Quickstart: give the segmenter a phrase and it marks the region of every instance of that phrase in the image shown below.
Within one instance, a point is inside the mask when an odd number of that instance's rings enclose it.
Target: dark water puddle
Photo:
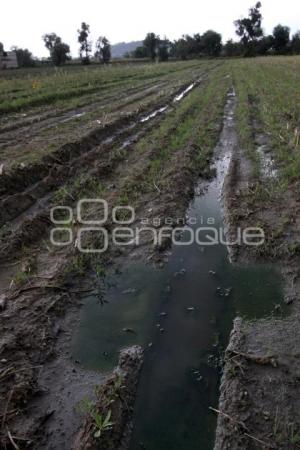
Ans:
[[[125,268],[121,274],[108,276],[108,282],[114,285],[109,288],[106,297],[107,303],[102,306],[94,297],[89,298],[83,308],[78,332],[74,340],[73,357],[79,360],[87,368],[107,371],[116,365],[120,348],[133,344],[141,344],[146,350],[134,416],[134,430],[131,449],[168,450],[208,450],[213,448],[216,419],[215,415],[209,412],[209,406],[217,406],[220,375],[220,356],[227,343],[233,320],[237,314],[250,318],[258,318],[272,313],[282,298],[281,278],[274,268],[262,265],[251,267],[238,267],[230,264],[226,246],[222,244],[206,246],[195,243],[187,246],[174,244],[167,265],[161,270],[138,264],[132,264]],[[236,98],[231,94],[228,99],[222,135],[216,153],[216,177],[208,185],[204,193],[196,196],[187,212],[190,229],[195,230],[214,220],[214,226],[217,230],[223,226],[220,196],[236,137],[233,116]],[[183,234],[181,242],[187,242],[191,234],[187,229]]]

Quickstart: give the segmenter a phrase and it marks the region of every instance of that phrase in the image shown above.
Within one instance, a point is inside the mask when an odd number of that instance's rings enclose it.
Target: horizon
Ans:
[[[233,21],[248,14],[248,10],[257,2],[252,0],[229,1],[226,5],[215,0],[202,7],[201,2],[194,0],[186,0],[184,9],[179,7],[179,3],[167,0],[162,4],[157,0],[153,0],[150,10],[145,11],[137,0],[130,0],[125,4],[117,4],[116,0],[101,6],[94,0],[88,1],[89,6],[83,13],[79,4],[73,4],[69,1],[61,2],[54,0],[46,14],[41,3],[36,0],[29,0],[25,3],[20,5],[16,0],[12,0],[2,7],[4,17],[14,17],[15,27],[7,20],[2,26],[2,32],[0,39],[7,51],[13,46],[21,48],[27,48],[37,58],[48,57],[49,53],[42,40],[42,35],[53,32],[60,36],[70,47],[73,59],[78,56],[77,30],[83,22],[89,23],[91,32],[90,39],[93,44],[93,52],[96,39],[101,35],[105,35],[113,45],[124,42],[142,41],[148,32],[153,32],[163,37],[165,36],[171,40],[178,39],[184,34],[192,35],[198,33],[202,34],[209,29],[213,29],[222,35],[222,39],[224,43],[229,39],[237,40]],[[300,4],[294,0],[287,0],[284,9],[280,4],[275,4],[270,0],[264,0],[262,4],[263,28],[266,34],[271,34],[274,27],[279,23],[290,27],[292,34],[300,29],[300,23],[297,19],[300,15]]]

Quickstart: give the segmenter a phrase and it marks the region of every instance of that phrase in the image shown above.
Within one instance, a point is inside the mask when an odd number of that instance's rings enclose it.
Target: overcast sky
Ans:
[[[108,37],[113,44],[121,41],[142,40],[147,32],[152,31],[162,36],[166,35],[169,39],[175,39],[184,34],[202,33],[208,29],[214,29],[222,34],[224,41],[230,38],[235,38],[233,21],[243,15],[247,14],[249,7],[254,5],[257,0],[146,0],[88,0],[82,1],[71,0],[3,0],[1,8],[0,40],[8,50],[13,44],[23,48],[27,48],[36,56],[49,56],[40,37],[45,33],[54,32],[70,45],[73,57],[78,55],[77,30],[83,20],[91,26],[91,38],[94,42],[100,34]],[[292,33],[300,28],[300,0],[286,0],[282,2],[274,0],[262,0],[263,27],[267,33],[271,32],[274,26],[280,23],[290,26]]]

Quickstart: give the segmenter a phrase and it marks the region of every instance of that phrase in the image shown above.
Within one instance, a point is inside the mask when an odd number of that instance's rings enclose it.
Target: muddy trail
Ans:
[[[195,64],[173,73],[139,81],[126,90],[126,79],[97,101],[91,93],[80,99],[81,106],[39,112],[38,107],[26,110],[26,115],[14,124],[12,119],[1,118],[1,154],[16,132],[16,151],[24,131],[28,143],[35,134],[47,141],[47,133],[60,135],[65,126],[64,143],[48,152],[43,149],[30,165],[19,160],[17,167],[3,171],[0,180],[1,193],[0,278],[1,282],[0,309],[1,337],[0,346],[1,448],[83,449],[88,448],[127,449],[236,448],[255,448],[258,439],[268,448],[291,448],[290,441],[297,433],[295,405],[289,409],[287,399],[296,392],[296,344],[270,351],[271,341],[281,342],[285,324],[295,319],[286,317],[293,299],[297,296],[296,260],[288,260],[284,270],[261,253],[251,252],[240,243],[228,245],[228,240],[235,241],[238,226],[253,226],[262,218],[243,196],[248,189],[253,189],[252,161],[247,158],[240,147],[236,121],[237,97],[227,64],[211,62],[208,67]],[[108,216],[104,225],[110,244],[103,254],[81,252],[78,241],[82,226],[77,214],[78,201],[85,199],[105,199],[108,205]],[[273,446],[273,412],[266,418],[264,401],[257,398],[265,389],[268,377],[274,375],[274,385],[278,390],[286,366],[290,371],[280,407],[286,416],[284,430],[276,423],[283,419],[275,409],[276,432],[290,443],[285,447]],[[262,161],[259,182],[273,180],[274,163],[258,122],[252,126],[256,130],[257,152]],[[140,233],[138,242],[117,245],[112,241],[115,225],[112,210],[120,206],[118,218],[132,235],[142,226],[153,230]],[[216,246],[203,245],[211,219],[221,238]],[[103,213],[100,203],[93,202],[85,213],[89,221],[96,221]],[[79,243],[93,249],[103,245],[102,237],[92,233]],[[113,424],[96,439],[97,423],[110,415]],[[49,210],[57,205],[65,208],[55,224]],[[156,245],[152,237],[165,226],[170,229]],[[192,234],[196,235],[199,227],[204,227],[204,235],[186,245]],[[58,244],[49,239],[52,228],[59,228],[57,235]],[[128,204],[134,209],[133,219],[127,224]],[[261,410],[266,425],[259,428]],[[240,315],[244,321],[235,321],[231,338],[232,322]],[[177,228],[177,232],[172,243],[170,232]],[[95,122],[102,108],[101,124]],[[291,355],[283,362],[284,351]],[[264,323],[270,334],[263,334]],[[263,368],[262,385],[258,380]],[[242,426],[238,418],[243,410]],[[65,221],[66,211],[72,219]]]
[[[52,359],[62,349],[63,367],[58,362],[57,371],[65,376],[69,369],[72,382],[76,378],[78,383],[85,372],[75,369],[67,354],[67,336],[73,328],[70,323],[63,332],[59,322],[66,312],[76,318],[81,292],[102,289],[102,281],[95,283],[93,268],[91,275],[82,280],[82,274],[87,270],[85,261],[74,247],[50,248],[48,240],[50,228],[49,209],[53,200],[52,195],[57,187],[64,187],[58,192],[67,192],[62,203],[76,207],[76,201],[85,190],[91,194],[99,194],[100,181],[108,202],[114,203],[130,184],[135,185],[151,166],[157,148],[149,146],[143,153],[142,158],[133,151],[136,145],[158,125],[163,117],[165,121],[170,116],[168,127],[173,127],[189,117],[191,112],[195,115],[197,100],[209,79],[206,75],[201,81],[198,77],[168,97],[168,103],[156,104],[138,115],[121,129],[114,127],[102,137],[104,142],[100,146],[91,144],[88,153],[85,148],[82,157],[73,160],[74,170],[62,175],[59,183],[51,185],[49,177],[44,184],[35,184],[20,194],[19,203],[16,196],[9,204],[9,196],[3,199],[7,206],[3,221],[7,223],[2,227],[1,306],[1,328],[3,332],[1,343],[1,366],[2,441],[7,447],[15,437],[26,446],[33,446],[43,439],[43,429],[50,417],[48,401],[52,402],[56,391],[53,384],[50,397],[41,386],[39,379],[44,363]],[[161,193],[151,184],[151,189],[144,199],[139,199],[140,217],[151,207],[158,210],[164,205],[163,213],[172,212],[178,207],[176,200],[178,193],[165,189]],[[192,147],[184,154],[177,155],[171,176],[178,176],[177,168],[181,167],[179,175],[184,178],[185,173],[194,173],[187,167]],[[111,264],[111,260],[119,257],[119,249],[113,249],[106,258],[101,259],[101,265]],[[144,259],[153,252],[146,239],[144,245],[148,246],[148,252],[142,244],[140,251]],[[87,390],[91,392],[91,385],[100,382],[103,377],[93,374]],[[192,177],[184,195],[187,201],[191,194],[193,182]],[[165,144],[170,140],[169,128],[165,132]],[[63,343],[55,346],[61,335]],[[190,94],[196,96],[190,105]],[[33,406],[36,401],[38,405],[36,411]],[[73,384],[69,380],[65,388]],[[70,420],[69,429],[74,423]],[[25,183],[33,183],[30,179]],[[74,413],[72,405],[69,409]]]
[[[214,448],[216,421],[215,411],[218,407],[219,384],[222,371],[222,353],[227,345],[233,319],[238,313],[249,319],[261,317],[271,314],[281,315],[275,307],[282,302],[282,286],[279,273],[275,268],[265,264],[240,267],[234,266],[229,262],[227,246],[222,243],[212,248],[195,242],[190,245],[174,246],[164,252],[164,263],[159,270],[148,266],[120,261],[117,275],[110,274],[107,282],[110,287],[105,298],[107,303],[101,306],[92,293],[82,310],[78,330],[73,338],[72,349],[73,356],[85,368],[91,370],[109,371],[116,365],[119,351],[124,347],[137,344],[145,348],[144,359],[131,426],[131,440],[127,440],[125,428],[114,448],[126,442],[126,448],[161,448],[165,449],[198,448]],[[195,197],[184,216],[188,226],[181,237],[181,242],[189,241],[191,232],[213,219],[215,228],[223,228],[222,195],[226,196],[226,189],[222,189],[227,179],[237,143],[234,118],[235,94],[231,90],[226,104],[223,130],[214,154],[214,176],[210,182],[201,180],[196,186]],[[85,426],[80,435],[83,442],[97,446]],[[105,412],[105,401],[101,398],[98,410]],[[113,431],[106,438],[114,442]]]
[[[91,297],[83,308],[79,329],[73,343],[73,354],[86,368],[108,370],[116,364],[118,352],[125,346],[138,344],[146,348],[133,419],[133,435],[129,447],[133,449],[144,448],[178,449],[185,448],[213,448],[216,422],[214,414],[208,408],[217,406],[222,350],[227,344],[232,320],[238,310],[249,318],[267,314],[280,300],[281,287],[276,272],[267,266],[240,268],[234,267],[229,263],[226,246],[221,244],[212,248],[196,243],[185,246],[174,246],[166,253],[164,268],[159,270],[135,264],[119,267],[119,276],[113,275],[108,282],[114,287],[108,291],[107,304],[100,308],[95,298]],[[187,211],[188,230],[184,231],[181,242],[189,242],[191,232],[213,219],[218,230],[222,228],[221,192],[236,141],[233,129],[233,118],[235,103],[234,93],[230,91],[226,107],[223,131],[214,155],[215,177],[209,182],[200,181],[196,188],[196,194]],[[255,279],[255,291],[247,292]],[[122,330],[133,330],[127,337]]]
[[[249,249],[244,245],[229,247],[229,256],[234,265],[257,264],[262,261],[271,263],[281,275],[281,297],[275,305],[274,310],[253,321],[248,321],[242,311],[238,311],[224,356],[224,369],[221,380],[219,406],[213,410],[218,419],[214,450],[229,449],[275,449],[294,450],[300,448],[298,439],[300,427],[299,408],[299,357],[297,349],[299,345],[298,323],[299,313],[299,254],[296,249],[299,233],[298,217],[300,208],[297,190],[291,186],[285,189],[281,188],[282,178],[281,168],[275,160],[270,133],[266,133],[258,106],[258,100],[249,95],[250,125],[254,155],[246,151],[241,144],[237,146],[233,154],[224,188],[224,206],[228,239],[234,238],[236,226],[246,227],[259,224],[264,230],[265,238],[264,244],[258,248]]]

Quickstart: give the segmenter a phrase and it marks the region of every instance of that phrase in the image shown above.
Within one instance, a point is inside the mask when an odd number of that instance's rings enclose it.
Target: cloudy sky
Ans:
[[[53,32],[62,37],[64,41],[70,45],[73,57],[78,55],[77,31],[82,21],[86,21],[91,27],[91,38],[94,42],[100,34],[108,37],[113,44],[121,41],[142,40],[146,33],[151,31],[171,39],[177,38],[184,34],[202,33],[208,29],[214,29],[222,34],[224,40],[235,37],[233,21],[243,15],[247,14],[249,7],[254,5],[256,0],[148,0],[87,0],[83,1],[73,0],[53,0],[49,2],[44,0],[7,0],[1,4],[1,17],[0,40],[8,50],[12,45],[30,49],[35,56],[48,56],[48,52],[44,47],[41,37],[44,33]],[[290,26],[292,33],[300,28],[300,0],[286,0],[282,2],[271,0],[262,0],[263,25],[266,32],[270,33],[275,25],[279,23]]]

